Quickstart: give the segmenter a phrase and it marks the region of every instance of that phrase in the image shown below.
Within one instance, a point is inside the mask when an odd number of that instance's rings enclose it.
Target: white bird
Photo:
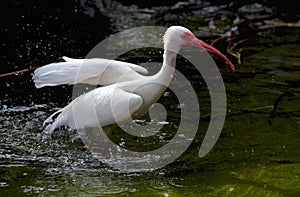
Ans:
[[[50,133],[55,129],[61,126],[66,125],[73,129],[79,129],[91,127],[102,127],[115,124],[133,118],[140,117],[148,111],[150,106],[156,102],[170,83],[175,69],[176,59],[177,54],[182,47],[187,46],[194,46],[205,49],[215,54],[227,62],[231,69],[235,70],[234,66],[226,56],[213,47],[200,40],[189,30],[180,26],[172,26],[167,29],[163,38],[164,45],[163,64],[161,70],[156,74],[152,76],[141,75],[147,73],[146,69],[137,65],[120,61],[110,60],[97,58],[93,59],[74,59],[63,57],[66,62],[54,63],[37,69],[34,73],[33,79],[37,88],[48,86],[54,86],[62,84],[70,84],[83,83],[104,85],[78,97],[62,109],[56,112],[46,119],[44,123],[50,123],[45,130]],[[57,118],[53,119],[57,114]]]

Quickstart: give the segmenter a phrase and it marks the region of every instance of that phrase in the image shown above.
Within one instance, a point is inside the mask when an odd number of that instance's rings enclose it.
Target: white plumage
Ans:
[[[195,46],[200,48],[204,48],[224,59],[234,71],[234,65],[221,53],[218,50],[198,39],[188,29],[178,26],[169,27],[164,36],[164,46],[163,65],[160,71],[156,74],[152,76],[145,76],[141,74],[147,74],[147,70],[137,65],[119,61],[103,59],[75,59],[64,57],[65,62],[55,63],[47,65],[36,70],[33,77],[36,87],[39,88],[46,86],[54,86],[64,84],[86,83],[91,84],[108,85],[106,86],[97,88],[75,99],[64,108],[56,112],[46,119],[44,123],[51,123],[46,127],[46,131],[51,132],[55,129],[63,125],[67,125],[72,129],[80,129],[90,127],[102,127],[125,121],[131,117],[136,118],[146,113],[151,105],[157,101],[171,81],[172,75],[175,69],[177,52],[184,46]]]
[[[143,102],[142,98],[139,95],[127,92],[115,86],[117,85],[106,86],[107,87],[98,88],[83,95],[75,99],[69,104],[67,106],[51,115],[50,117],[45,120],[44,124],[52,122],[52,124],[48,125],[45,130],[49,132],[53,131],[54,129],[64,125],[68,125],[72,129],[76,129],[88,127],[96,127],[109,125],[118,122],[124,121],[130,117],[132,113],[139,109]],[[58,115],[53,123],[53,115],[55,116]]]
[[[74,59],[66,57],[62,57],[66,62],[53,63],[42,67],[35,70],[33,79],[37,88],[40,88],[46,86],[55,86],[64,84],[68,84],[85,83],[95,85],[107,85],[123,81],[129,81],[127,80],[137,79],[142,74],[146,74],[149,72],[144,68],[134,64],[112,60],[98,58],[88,59]]]

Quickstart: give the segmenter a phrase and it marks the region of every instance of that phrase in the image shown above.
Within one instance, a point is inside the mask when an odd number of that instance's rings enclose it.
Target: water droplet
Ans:
[[[168,92],[166,92],[162,95],[167,96],[169,96],[170,93]]]
[[[177,136],[181,137],[185,137],[185,135],[184,134],[180,134]]]

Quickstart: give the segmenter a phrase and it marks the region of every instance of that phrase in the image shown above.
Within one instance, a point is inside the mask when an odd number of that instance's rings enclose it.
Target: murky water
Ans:
[[[99,33],[107,37],[109,31],[113,32],[141,25],[160,25],[167,26],[175,24],[188,27],[199,37],[208,42],[215,40],[214,46],[225,52],[226,48],[232,54],[238,51],[240,55],[241,65],[236,57],[228,55],[237,67],[236,72],[228,72],[222,62],[216,60],[224,78],[227,94],[228,108],[226,120],[221,136],[212,151],[203,158],[198,158],[198,152],[209,122],[210,104],[209,95],[202,76],[194,75],[193,67],[181,58],[178,59],[178,69],[189,78],[200,99],[201,117],[199,130],[192,144],[185,153],[170,165],[152,172],[126,173],[111,168],[93,157],[81,141],[76,131],[62,130],[50,136],[43,133],[42,122],[52,113],[70,101],[72,87],[67,86],[37,90],[33,86],[29,72],[1,78],[0,137],[0,162],[1,167],[0,190],[2,196],[33,195],[100,196],[184,196],[297,196],[300,192],[300,66],[300,47],[299,38],[300,30],[296,23],[288,28],[283,22],[279,23],[273,6],[258,3],[248,4],[242,2],[224,3],[216,4],[201,2],[192,2],[149,8],[133,6],[127,7],[114,2],[105,6],[108,11],[113,6],[119,8],[109,11],[106,16],[113,21],[110,29]],[[18,68],[25,68],[54,61],[65,51],[58,48],[68,46],[65,56],[81,57],[102,39],[91,38],[91,41],[78,48],[73,43],[78,43],[79,31],[74,29],[69,32],[56,32],[56,36],[50,39],[45,35],[43,42],[37,42],[28,35],[28,46],[38,46],[44,52],[39,55],[34,48],[25,55],[27,49],[23,46],[13,46],[21,52],[11,50],[5,54],[5,64]],[[156,141],[146,140],[140,150],[165,144],[172,138],[180,114],[178,102],[169,90],[159,101],[168,107],[169,116],[162,131],[158,135]],[[120,56],[122,60],[134,62],[160,61],[161,51],[152,49],[142,49]],[[59,36],[73,34],[67,37],[67,42],[62,45]],[[216,39],[225,32],[224,39]],[[57,50],[54,54],[47,56],[53,49]],[[17,54],[18,58],[14,62],[12,57]],[[12,71],[16,69],[3,68],[7,71]],[[86,39],[95,34],[90,32]],[[66,20],[63,14],[60,22]],[[101,31],[98,29],[92,30],[85,26],[90,31]],[[121,136],[115,135],[116,142]],[[294,23],[296,16],[289,21]],[[131,17],[133,11],[138,13]]]

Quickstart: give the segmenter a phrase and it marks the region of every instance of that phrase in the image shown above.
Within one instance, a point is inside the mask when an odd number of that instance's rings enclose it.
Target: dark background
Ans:
[[[130,8],[141,9],[147,14],[147,9],[153,9],[157,12],[151,16],[155,19],[170,13],[175,15],[188,14],[190,10],[195,10],[207,5],[225,5],[226,9],[234,13],[238,13],[241,6],[257,2],[271,9],[273,17],[280,19],[287,22],[294,22],[299,20],[299,8],[297,0],[273,1],[262,0],[250,1],[230,1],[220,0],[208,2],[201,4],[185,2],[179,5],[177,0],[165,1],[156,0],[148,1],[126,0],[116,1],[95,1],[89,0],[71,1],[49,0],[2,0],[0,4],[0,25],[1,45],[0,74],[3,74],[24,69],[32,68],[50,63],[56,61],[60,61],[62,56],[79,57],[83,57],[98,43],[111,33],[115,33],[121,30],[126,29],[126,25],[119,27],[118,22],[127,16],[121,15],[126,13],[126,7]],[[51,100],[55,100],[66,103],[69,97],[66,90],[70,90],[70,87],[66,86],[55,88],[45,88],[41,90],[36,90],[31,79],[32,71],[28,71],[23,73],[2,77],[0,77],[1,90],[0,99],[1,105],[24,105],[32,103],[42,103]],[[145,24],[168,26],[180,23],[184,25],[184,21],[168,20],[157,19],[156,24],[151,23]],[[245,23],[246,34],[251,32],[251,23]],[[116,5],[123,6],[123,12],[118,14]],[[131,10],[130,16],[134,17],[135,12]],[[223,15],[222,10],[214,16]]]

